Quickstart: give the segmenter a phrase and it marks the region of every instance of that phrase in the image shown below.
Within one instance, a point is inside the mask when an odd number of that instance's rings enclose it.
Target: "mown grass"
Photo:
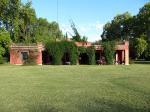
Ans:
[[[150,112],[150,65],[141,65],[137,65],[123,66],[7,66],[0,66],[0,112]]]

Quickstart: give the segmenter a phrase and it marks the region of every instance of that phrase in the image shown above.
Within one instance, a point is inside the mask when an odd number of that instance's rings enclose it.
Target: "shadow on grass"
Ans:
[[[150,61],[133,61],[134,64],[150,64]]]
[[[144,107],[146,108],[142,107],[144,108],[132,107],[131,105],[127,104],[126,104],[123,102],[119,102],[109,101],[105,99],[96,99],[86,104],[80,105],[79,104],[78,109],[82,112],[150,112],[150,107],[148,108]]]

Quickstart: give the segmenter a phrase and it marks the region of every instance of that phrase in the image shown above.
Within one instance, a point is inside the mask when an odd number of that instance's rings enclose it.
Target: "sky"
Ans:
[[[57,0],[32,0],[32,4],[33,8],[36,10],[37,17],[39,17],[46,18],[49,22],[56,21],[58,22],[63,33],[70,32],[72,35],[73,33],[70,26],[70,20],[73,20],[79,32],[82,36],[86,36],[88,37],[88,41],[94,42],[95,41],[101,39],[100,36],[101,35],[103,30],[103,26],[108,22],[112,20],[114,16],[118,15],[116,14],[121,14],[128,11],[131,15],[136,15],[139,11],[140,8],[144,6],[145,3],[150,1],[150,0],[58,0],[58,9],[57,6]],[[23,4],[24,3],[30,0],[22,0]],[[58,12],[58,17],[57,14],[57,10]]]

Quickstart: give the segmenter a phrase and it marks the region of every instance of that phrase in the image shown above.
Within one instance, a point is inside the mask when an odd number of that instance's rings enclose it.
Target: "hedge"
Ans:
[[[106,63],[109,65],[114,64],[114,59],[115,51],[116,43],[113,41],[106,41],[102,43],[104,55],[106,60]]]
[[[95,59],[95,50],[94,46],[90,46],[92,47],[86,47],[88,48],[83,47],[79,47],[78,49],[78,53],[79,55],[83,53],[86,53],[88,56],[88,63],[89,65],[93,65],[96,64]]]
[[[68,53],[69,55],[70,61],[72,65],[75,65],[77,63],[78,55],[77,48],[75,44],[76,43],[66,41],[63,41],[59,42],[47,42],[46,45],[46,49],[48,52],[51,57],[52,55],[52,64],[57,65],[61,65],[62,63],[62,58],[65,53]]]

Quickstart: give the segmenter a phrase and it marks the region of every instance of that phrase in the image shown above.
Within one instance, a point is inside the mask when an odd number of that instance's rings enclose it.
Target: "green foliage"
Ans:
[[[71,27],[74,33],[73,37],[72,35],[72,40],[79,42],[87,42],[88,38],[89,37],[84,36],[82,37],[79,33],[74,22],[73,21],[72,19],[70,22],[71,23]]]
[[[0,64],[4,63],[3,62],[3,56],[5,52],[5,49],[4,48],[0,46]]]
[[[145,4],[140,10],[137,16],[136,15],[135,25],[134,23],[134,27],[133,31],[135,29],[134,33],[135,33],[137,37],[138,37],[143,34],[146,34],[147,39],[147,41],[149,37],[150,39],[150,17],[149,19],[150,15],[150,2],[149,2]]]
[[[115,50],[116,45],[114,41],[106,41],[102,43],[104,55],[106,60],[106,63],[110,65],[110,64],[114,64],[114,60]]]
[[[89,65],[95,65],[96,61],[95,63],[95,49],[93,45],[92,47],[88,47],[87,50],[87,54],[89,58],[88,57],[89,61],[88,59],[89,63],[88,61]]]
[[[136,53],[136,57],[139,58],[144,52],[147,48],[147,44],[148,46],[147,42],[143,39],[143,37],[139,38],[136,38],[135,41],[134,45],[135,47]]]
[[[0,17],[2,20],[6,19],[6,12],[5,12],[7,9],[8,0],[1,0],[0,3]]]
[[[138,47],[142,45],[137,45],[135,49],[134,43],[140,43],[138,39],[135,38],[143,38],[140,36],[144,34],[145,36],[144,38],[148,44],[149,47],[150,45],[150,2],[148,2],[141,8],[140,9],[138,14],[134,16],[132,16],[128,13],[121,14],[116,16],[112,21],[105,24],[103,31],[102,38],[104,40],[121,40],[125,39],[126,40],[130,40],[130,56],[131,58],[135,58],[140,57],[143,53],[143,51],[144,45],[143,48]],[[145,50],[144,49],[145,59],[150,59],[149,53],[150,53],[149,49]],[[136,53],[136,57],[135,55]],[[135,41],[137,42],[134,42]],[[137,50],[138,49],[140,50]]]
[[[74,22],[73,21],[72,19],[70,22],[71,23],[71,27],[74,33],[74,37],[73,35],[72,40],[77,41],[81,41],[81,37],[76,27]]]
[[[30,2],[25,3],[27,4],[21,4],[19,8],[19,21],[18,19],[19,23],[18,25],[19,27],[19,33],[18,37],[17,42],[35,42],[35,35],[36,21],[37,23],[36,19],[36,15],[35,11],[32,7],[31,5],[33,4]]]
[[[63,49],[64,53],[68,53],[70,58],[70,61],[72,65],[76,65],[78,57],[77,47],[74,42],[72,42],[62,41],[63,47]]]
[[[0,29],[0,43],[1,47],[5,48],[3,49],[8,49],[10,46],[11,41],[9,33],[2,29]]]
[[[49,42],[47,43],[46,44],[46,49],[48,52],[52,57],[52,64],[56,65],[60,65],[61,64],[61,60],[63,55],[63,52],[60,42]]]
[[[90,65],[94,65],[96,63],[95,60],[95,50],[94,46],[89,47],[85,48],[87,47],[78,47],[78,55],[83,54],[81,53],[86,53],[88,56],[88,64]]]
[[[5,57],[9,58],[9,49],[11,41],[9,34],[9,33],[4,30],[5,29],[0,29],[0,61],[1,59],[0,63],[2,63],[3,57]]]
[[[20,0],[1,0],[0,5],[0,23],[1,21],[0,27],[4,26],[10,34],[10,36],[13,42],[32,43],[39,41],[44,43],[47,41],[61,39],[62,37],[62,33],[59,27],[58,23],[54,22],[49,22],[45,19],[39,18],[39,20],[36,16],[36,13],[34,8],[32,6],[32,2],[28,2],[24,4],[20,2],[22,1]]]
[[[59,40],[63,39],[62,38],[62,33],[59,27],[58,23],[54,22],[49,23],[46,19],[40,18],[37,20],[36,38],[36,41],[40,42],[38,41],[45,43],[48,41],[53,41],[58,39]]]
[[[78,47],[78,55],[80,55],[82,53],[86,53],[87,52],[85,47]]]
[[[109,22],[106,24],[105,25],[103,30],[104,30],[102,35],[102,39],[105,40],[105,39],[108,40],[128,40],[128,38],[130,35],[130,22],[132,18],[133,17],[129,14],[131,13],[125,12],[127,13],[120,14],[114,17],[114,19],[110,22]]]
[[[49,53],[50,56],[52,56],[52,64],[57,65],[63,64],[62,63],[62,58],[65,53],[68,53],[69,55],[70,61],[72,65],[75,65],[77,62],[78,55],[77,53],[77,49],[76,45],[72,42],[63,41],[59,42],[50,42],[52,41],[46,43],[46,49]]]
[[[150,61],[150,44],[148,44],[148,46],[146,50],[145,51],[145,59]]]
[[[38,51],[36,49],[34,50],[29,50],[29,55],[27,59],[27,60],[24,61],[23,65],[36,65],[36,60],[38,55]]]

